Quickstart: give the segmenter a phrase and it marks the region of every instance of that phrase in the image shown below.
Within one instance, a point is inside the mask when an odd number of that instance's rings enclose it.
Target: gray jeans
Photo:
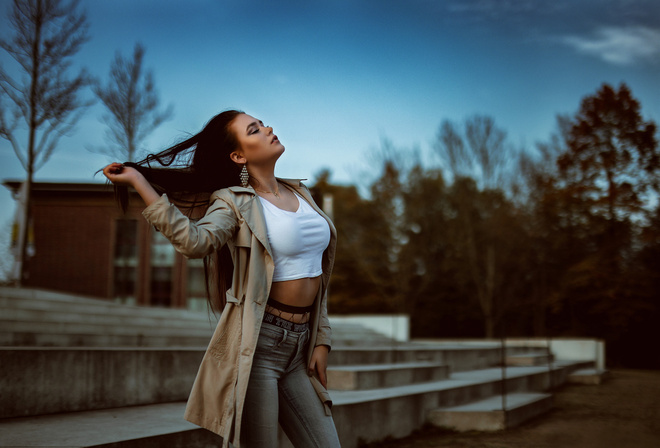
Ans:
[[[241,436],[241,446],[262,448],[277,447],[278,433],[278,422],[290,440],[296,448],[329,448],[340,447],[337,433],[332,417],[325,414],[323,405],[310,382],[306,367],[306,355],[309,338],[309,330],[298,333],[264,322],[263,321],[255,353],[244,406]]]

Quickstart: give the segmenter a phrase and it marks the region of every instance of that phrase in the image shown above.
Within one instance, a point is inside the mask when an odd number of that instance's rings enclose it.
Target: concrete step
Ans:
[[[47,334],[105,334],[128,335],[138,334],[160,336],[174,335],[205,336],[208,341],[213,333],[213,328],[209,327],[195,326],[184,327],[176,326],[170,326],[165,323],[159,325],[147,326],[138,325],[97,323],[77,322],[73,323],[65,322],[21,322],[3,321],[2,326],[3,332],[22,333],[34,332],[36,334],[42,333]]]
[[[0,418],[67,412],[159,403],[186,399],[206,347],[165,347],[0,347],[0,363],[3,367],[3,373],[0,377]],[[330,353],[330,374],[348,377],[349,384],[356,384],[360,387],[382,387],[404,382],[443,378],[444,368],[453,372],[465,371],[465,365],[474,360],[475,352],[472,348],[463,352],[468,361],[460,360],[457,351],[452,349],[447,357],[441,349],[430,352],[426,346],[419,352],[412,346],[400,351],[413,360],[400,363],[392,363],[390,358],[405,358],[389,350],[383,351],[376,348],[338,348]],[[342,352],[348,352],[351,357],[361,358],[365,364],[373,360],[374,368],[335,363],[335,359],[343,357]],[[447,358],[450,364],[432,360],[413,361],[418,356],[439,359]],[[371,358],[380,352],[389,362],[379,362],[380,358]],[[437,367],[410,368],[401,364],[432,366]],[[336,389],[350,389],[339,381]],[[581,367],[591,367],[588,362]],[[473,362],[481,368],[481,362]],[[384,363],[391,367],[383,368]]]
[[[131,336],[122,337],[109,335],[85,335],[85,343],[95,342],[97,338],[104,338],[103,342],[121,342],[115,347],[103,347],[103,343],[95,347],[0,347],[0,363],[3,367],[3,373],[0,377],[0,418],[67,412],[159,403],[186,399],[204,353],[208,338],[201,338],[197,347],[189,347],[180,335],[174,338],[169,347],[136,347],[138,341],[127,341]],[[379,378],[381,387],[400,381],[444,378],[443,371],[454,368],[438,362],[416,361],[407,366],[395,368],[390,361],[385,372],[379,358],[372,358],[375,353],[389,359],[404,357],[375,348],[338,348],[332,350],[330,359],[331,383],[335,371],[360,385],[373,384],[374,378]],[[372,360],[376,361],[374,369],[355,366],[341,369],[346,366],[336,365],[334,360],[342,357],[345,351],[366,363]],[[417,351],[410,347],[403,351],[409,358],[416,358]],[[140,344],[150,344],[149,336],[144,336]],[[436,349],[435,358],[443,358],[442,350]],[[424,347],[421,354],[429,358],[429,349]],[[475,353],[469,349],[464,355],[471,358]],[[178,347],[174,345],[178,342],[184,342]],[[168,342],[165,337],[159,342]],[[337,388],[347,388],[338,384]]]
[[[0,346],[49,347],[163,347],[179,346],[200,347],[207,346],[213,332],[212,328],[204,329],[204,324],[192,325],[186,327],[169,325],[171,321],[158,325],[147,326],[122,324],[122,325],[93,324],[86,322],[71,323],[51,322],[14,322],[0,319]],[[343,346],[346,339],[333,338],[333,351],[338,350]],[[333,335],[343,335],[341,325],[333,328]],[[379,342],[372,340],[370,344],[388,346],[388,341]]]
[[[68,447],[139,448],[168,447],[205,448],[218,445],[218,438],[183,421],[184,402],[62,414],[27,418],[7,419],[0,421],[0,447]],[[426,422],[428,412],[439,407],[456,406],[497,394],[501,388],[501,369],[496,368],[476,371],[453,373],[450,379],[410,385],[361,391],[330,391],[334,402],[333,414],[343,448],[357,448],[361,442],[374,442],[390,436],[397,438],[406,436]],[[507,390],[513,392],[541,391],[552,383],[556,385],[565,380],[570,372],[581,367],[586,363],[558,361],[553,367],[551,382],[549,369],[540,367],[507,367]],[[279,447],[290,447],[284,436],[281,436]]]
[[[81,346],[85,347],[144,346],[148,347],[187,346],[206,346],[217,323],[218,316],[204,312],[196,312],[180,309],[144,307],[120,304],[105,300],[58,293],[51,291],[0,287],[0,346]],[[355,341],[372,344],[388,344],[392,340],[359,324],[339,321],[334,324],[334,342],[336,346],[351,345]]]
[[[181,309],[146,307],[121,304],[106,300],[36,289],[21,289],[0,287],[0,346],[146,346],[151,347],[179,345],[206,346],[219,316],[206,312],[198,312]],[[386,346],[392,343],[391,339],[376,331],[354,322],[339,318],[333,319],[333,345],[337,347],[355,345],[355,343]]]
[[[114,334],[110,333],[102,334],[56,333],[44,333],[31,330],[24,332],[7,332],[0,330],[0,346],[7,347],[59,347],[63,348],[70,347],[151,347],[155,348],[184,346],[191,347],[205,347],[210,339],[210,335],[198,336],[192,336],[186,333],[179,334],[151,335],[144,331],[137,331],[127,334]]]
[[[3,321],[27,321],[76,323],[74,322],[131,324],[142,325],[161,325],[164,321],[173,326],[201,325],[205,327],[214,327],[217,320],[212,314],[181,309],[137,306],[116,303],[106,300],[38,290],[28,290],[8,288],[0,288],[0,307]]]
[[[204,328],[204,324],[197,324],[186,326],[170,326],[170,321],[159,325],[99,324],[94,324],[87,322],[66,323],[60,322],[19,322],[0,319],[0,346],[73,347],[116,347],[120,346],[151,347],[160,347],[179,346],[202,347],[207,346],[213,332],[213,328]],[[341,339],[337,340],[333,339],[333,351],[343,347]],[[342,326],[333,328],[333,334],[342,335]],[[387,347],[389,343],[385,341],[379,344],[373,340],[369,343]]]
[[[574,372],[568,377],[568,383],[574,384],[578,384],[597,385],[602,384],[609,376],[609,371],[603,369],[591,368],[586,369],[581,369]]]
[[[39,290],[7,288],[0,288],[0,346],[111,346],[173,346],[188,345],[203,347],[207,345],[217,321],[213,314],[177,309],[142,307],[118,304],[103,300]]]
[[[169,402],[187,399],[190,390],[203,355],[204,349],[178,348],[57,348],[24,347],[20,348],[0,348],[0,363],[2,370],[0,377],[0,418],[18,417],[65,412],[81,411]]]
[[[160,326],[147,327],[126,325],[112,325],[77,323],[73,324],[48,322],[10,322],[4,321],[0,330],[0,346],[9,347],[161,347],[181,346],[204,347],[208,344],[213,330],[195,327],[187,328]]]
[[[348,322],[343,322],[339,319],[334,319],[331,315],[330,320],[333,331],[333,347],[346,346],[358,346],[366,344],[375,345],[391,345],[397,343],[393,339],[379,332],[356,323]],[[335,331],[336,328],[341,331]]]
[[[181,335],[205,337],[208,342],[214,330],[207,323],[206,328],[199,326],[191,326],[187,327],[175,326],[171,326],[166,323],[151,326],[141,325],[102,323],[74,322],[33,322],[11,321],[2,321],[3,332],[12,333],[24,333],[35,332],[35,334],[68,334],[91,335],[98,334],[131,335],[138,334],[158,336]]]
[[[506,356],[505,360],[506,366],[534,366],[545,365],[550,364],[553,360],[553,355],[546,353],[518,353],[516,354],[510,354]]]
[[[68,293],[60,293],[47,290],[0,287],[0,307],[7,309],[43,310],[56,312],[63,311],[85,314],[95,313],[131,316],[135,314],[137,310],[142,310],[142,314],[147,316],[169,318],[175,316],[182,320],[189,319],[195,321],[208,321],[208,313],[183,309],[159,307],[152,307],[129,305],[114,302],[110,300],[76,295]]]
[[[458,406],[448,407],[431,410],[428,414],[428,420],[432,425],[459,431],[494,431],[506,429],[515,426],[549,411],[552,407],[552,395],[540,393],[513,393],[504,396],[496,395],[474,402]]]
[[[131,306],[125,305],[130,308],[122,308],[99,306],[89,307],[92,309],[80,309],[73,307],[66,307],[55,309],[49,309],[45,306],[41,309],[28,308],[24,306],[18,307],[0,307],[3,322],[35,322],[76,324],[81,323],[109,325],[154,326],[166,325],[170,327],[178,327],[185,328],[189,327],[214,328],[217,323],[217,319],[205,313],[195,313],[184,310],[173,309],[168,313],[164,313],[165,309]]]
[[[376,332],[365,329],[357,331],[347,331],[341,326],[336,324],[332,326],[333,330],[333,347],[346,346],[348,347],[353,346],[359,346],[368,343],[372,345],[378,345],[387,346],[392,344],[392,340]],[[335,330],[341,328],[342,331],[335,336]]]
[[[501,361],[501,352],[499,348],[491,345],[480,346],[476,344],[463,345],[457,344],[420,344],[413,341],[405,343],[394,342],[388,345],[367,345],[363,344],[352,346],[343,346],[330,352],[329,363],[334,366],[373,364],[382,364],[420,362],[428,362],[449,365],[452,371],[463,371],[484,368],[496,365]]]
[[[387,437],[400,438],[406,436],[426,423],[428,411],[439,407],[456,406],[502,393],[502,369],[498,368],[453,373],[447,380],[391,388],[360,391],[331,391],[334,404],[333,415],[340,432],[342,447],[358,447],[360,442],[376,442]],[[564,383],[571,372],[593,362],[556,361],[551,370],[544,366],[518,367],[506,367],[506,389],[508,394],[514,393],[541,392]]]
[[[450,373],[449,366],[437,363],[419,362],[413,363],[331,366],[328,367],[328,385],[331,390],[360,390],[390,387],[440,380],[448,378]]]
[[[20,418],[0,420],[0,447],[47,447],[70,448],[78,447],[133,448],[208,448],[220,446],[221,438],[210,432],[199,428],[183,419],[185,403],[178,402],[144,406],[136,406],[83,412],[65,413],[28,418]]]

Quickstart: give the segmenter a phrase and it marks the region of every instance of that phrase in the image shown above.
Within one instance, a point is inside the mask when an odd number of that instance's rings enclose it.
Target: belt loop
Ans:
[[[282,329],[283,331],[283,335],[281,340],[278,344],[277,347],[281,346],[286,340],[288,336],[288,330],[284,329]]]
[[[305,346],[309,339],[309,334],[310,330],[306,329],[305,331],[301,333],[298,342],[299,350],[302,351],[304,350]]]

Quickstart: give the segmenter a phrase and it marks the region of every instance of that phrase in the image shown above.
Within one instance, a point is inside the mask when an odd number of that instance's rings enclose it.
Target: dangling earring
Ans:
[[[242,167],[239,177],[240,177],[241,187],[247,187],[248,185],[249,175],[246,166],[248,164],[244,164]]]

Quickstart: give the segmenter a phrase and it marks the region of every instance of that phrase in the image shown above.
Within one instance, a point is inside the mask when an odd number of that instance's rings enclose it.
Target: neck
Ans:
[[[255,188],[256,188],[273,192],[278,190],[279,184],[274,176],[268,179],[251,177],[250,184]]]
[[[274,192],[278,190],[279,186],[276,177],[272,171],[268,173],[264,173],[256,172],[250,173],[250,184],[254,187],[263,190]]]

